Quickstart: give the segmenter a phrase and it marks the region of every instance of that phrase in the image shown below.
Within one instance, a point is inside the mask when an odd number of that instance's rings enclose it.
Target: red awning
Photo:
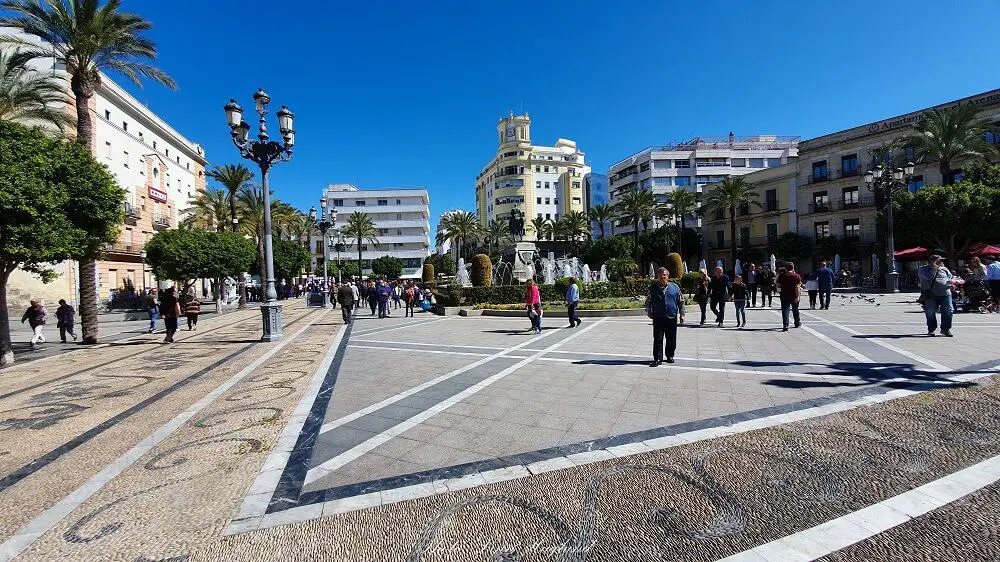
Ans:
[[[931,254],[931,250],[921,247],[912,248],[898,251],[894,253],[896,260],[901,261],[915,261],[926,260]]]
[[[1000,248],[999,246],[980,243],[971,245],[968,247],[965,253],[970,257],[995,257],[1000,256]]]

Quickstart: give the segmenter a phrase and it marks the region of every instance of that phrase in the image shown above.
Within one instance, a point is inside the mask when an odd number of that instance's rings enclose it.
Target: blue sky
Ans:
[[[294,159],[273,169],[272,186],[277,196],[305,210],[316,203],[325,184],[351,181],[363,187],[426,186],[431,192],[432,223],[441,212],[454,208],[474,209],[474,178],[495,151],[495,124],[503,114],[523,108],[533,116],[533,142],[551,145],[558,136],[576,140],[596,172],[648,145],[700,135],[759,134],[815,136],[995,88],[1000,69],[995,33],[1000,4],[985,0],[838,1],[566,2],[287,2],[214,0],[197,3],[197,9],[178,9],[177,3],[127,0],[124,8],[141,13],[155,25],[151,35],[161,50],[158,64],[178,81],[178,92],[153,84],[128,89],[190,139],[203,145],[212,164],[239,161],[225,125],[222,105],[232,96],[248,109],[254,89],[264,87],[277,105],[286,104],[296,113],[297,144]]]

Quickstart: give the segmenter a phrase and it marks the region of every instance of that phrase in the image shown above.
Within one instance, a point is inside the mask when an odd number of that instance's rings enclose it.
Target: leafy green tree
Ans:
[[[654,262],[663,265],[666,261],[666,257],[670,252],[671,247],[673,246],[675,233],[673,229],[667,226],[662,226],[654,230],[644,230],[639,237],[639,242],[640,246],[639,253],[641,263]]]
[[[578,250],[578,245],[580,241],[589,239],[591,233],[590,228],[590,221],[587,215],[580,211],[571,211],[564,215],[560,220],[563,224],[563,230],[571,243],[573,255],[579,255]]]
[[[405,263],[402,259],[387,255],[373,260],[371,265],[373,274],[378,275],[390,280],[399,279],[402,275]]]
[[[1000,207],[1000,188],[969,181],[962,181],[954,185],[925,187],[914,193],[902,192],[893,196],[894,231],[897,241],[897,248],[917,245],[942,249],[953,259],[961,255],[969,244],[977,242],[991,242],[1000,240],[1000,223],[997,219],[997,211]],[[880,213],[880,221],[885,221],[884,213]]]
[[[923,161],[937,160],[943,184],[950,185],[954,183],[954,164],[963,160],[982,160],[997,154],[996,148],[987,141],[986,132],[996,129],[990,121],[978,117],[978,106],[971,104],[961,104],[949,108],[928,110],[923,113],[921,119],[914,127],[914,133],[903,138],[901,142],[914,148],[918,160]]]
[[[492,255],[495,249],[499,249],[509,242],[513,240],[508,223],[504,221],[495,218],[491,220],[486,230],[485,235],[488,248],[488,253]]]
[[[334,263],[328,264],[329,266],[328,272],[331,277],[344,281],[351,279],[349,278],[359,276],[359,272],[357,268],[357,263],[353,262],[346,262],[339,265]]]
[[[311,255],[308,250],[295,241],[279,239],[273,239],[272,244],[273,266],[276,280],[292,280],[298,277],[310,265]]]
[[[551,238],[552,227],[551,226],[551,221],[541,216],[536,216],[529,221],[532,230],[535,234],[536,240],[541,241],[547,237]]]
[[[613,223],[615,216],[615,211],[613,207],[607,204],[596,204],[588,212],[588,216],[589,220],[597,224],[601,235],[601,239],[605,238],[605,232],[606,224],[610,226],[612,235],[613,235]]]
[[[13,15],[0,18],[0,27],[14,28],[38,37],[46,44],[43,48],[22,38],[7,36],[6,41],[23,48],[25,53],[39,57],[52,57],[63,62],[70,77],[70,86],[75,102],[77,140],[89,149],[91,155],[96,154],[91,103],[99,83],[101,71],[115,71],[141,86],[140,76],[175,89],[175,83],[168,75],[148,62],[156,58],[156,45],[144,35],[152,25],[139,15],[121,11],[121,0],[109,0],[102,5],[98,0],[0,0],[0,10]],[[83,343],[96,343],[98,338],[98,299],[96,281],[96,252],[89,256],[83,256],[79,263],[80,313]]]
[[[264,261],[264,212],[262,187],[254,185],[247,185],[240,192],[238,196],[238,209],[240,216],[239,223],[242,232],[250,236],[257,246],[258,255],[257,262],[258,266],[257,270],[263,283],[266,283],[266,265]],[[273,196],[270,198],[272,222],[272,231],[277,226],[290,220],[296,210]]]
[[[707,210],[719,213],[728,211],[730,224],[731,264],[735,264],[737,258],[736,217],[736,208],[742,206],[761,207],[759,192],[750,185],[742,176],[729,176],[717,184],[709,193],[705,201],[705,206]]]
[[[432,254],[425,259],[425,264],[428,263],[433,264],[435,273],[448,276],[455,275],[456,271],[456,263],[446,255]]]
[[[616,204],[618,217],[631,223],[633,228],[633,238],[636,261],[640,260],[639,225],[643,225],[644,230],[648,222],[657,214],[658,203],[653,193],[645,190],[635,189],[622,196]]]
[[[669,208],[673,215],[677,229],[677,236],[676,240],[678,247],[678,252],[683,258],[684,254],[684,220],[690,214],[699,211],[699,194],[682,189],[676,189],[668,194],[668,202]]]
[[[613,237],[594,240],[583,253],[584,262],[588,264],[593,269],[599,269],[601,265],[608,263],[611,259],[634,255],[634,248],[632,239],[625,236],[611,236]]]
[[[55,277],[47,264],[99,255],[104,248],[115,240],[119,226],[124,220],[125,192],[117,186],[113,176],[82,147],[76,143],[48,138],[40,129],[0,121],[0,254],[0,365],[13,362],[7,303],[7,283],[10,275],[17,267],[39,274],[45,282]]]
[[[371,217],[364,213],[359,211],[354,211],[345,224],[341,229],[342,234],[355,242],[358,250],[358,272],[363,272],[362,246],[366,240],[374,247],[378,246],[379,242],[376,236],[377,230]]]
[[[71,124],[71,119],[61,106],[69,102],[61,80],[51,74],[40,72],[32,68],[29,64],[33,57],[32,53],[25,53],[10,49],[0,49],[0,120],[30,125],[48,123],[54,125],[61,131]]]
[[[813,247],[809,238],[794,232],[785,232],[774,239],[769,246],[769,253],[775,255],[777,259],[783,259],[796,262],[808,259],[812,254]]]

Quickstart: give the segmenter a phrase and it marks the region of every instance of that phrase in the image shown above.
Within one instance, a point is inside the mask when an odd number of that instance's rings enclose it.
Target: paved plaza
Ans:
[[[1000,319],[995,315],[956,315],[954,338],[928,338],[917,306],[903,297],[837,298],[830,311],[803,311],[803,328],[782,332],[777,308],[748,310],[748,328],[697,326],[694,310],[679,330],[676,363],[650,368],[651,328],[645,317],[587,318],[579,328],[565,328],[564,319],[546,317],[541,335],[531,333],[527,318],[432,316],[371,318],[365,310],[351,326],[341,325],[339,310],[306,309],[300,301],[286,303],[286,338],[279,343],[259,344],[259,311],[247,309],[205,319],[197,332],[181,331],[177,344],[162,346],[158,335],[136,335],[95,348],[78,348],[0,371],[0,497],[3,503],[1,560],[323,560],[370,561],[625,560],[995,560],[1000,558],[1000,389],[992,382],[999,365]]]

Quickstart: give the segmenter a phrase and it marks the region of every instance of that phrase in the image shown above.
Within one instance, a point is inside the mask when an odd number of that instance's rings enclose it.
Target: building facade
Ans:
[[[610,204],[610,197],[608,187],[608,175],[590,172],[585,175],[584,180],[584,195],[585,209],[588,213],[595,205]],[[594,238],[601,238],[601,227],[595,222],[591,220],[591,231]],[[610,221],[604,225],[605,236],[611,236],[611,226]]]
[[[799,137],[782,137],[770,135],[759,135],[747,137],[737,137],[731,132],[728,137],[697,137],[688,141],[661,146],[648,147],[612,165],[608,173],[611,204],[616,204],[623,194],[638,189],[652,191],[660,202],[664,202],[669,192],[679,188],[701,194],[705,185],[720,181],[728,176],[747,174],[764,169],[780,167],[796,159]],[[615,233],[632,233],[632,225],[625,220],[615,226]],[[660,226],[654,222],[646,226],[653,228]]]
[[[330,184],[323,193],[329,203],[338,213],[338,226],[342,228],[353,212],[359,211],[368,215],[375,224],[377,245],[365,240],[361,242],[362,275],[369,275],[371,271],[371,260],[385,256],[390,256],[402,259],[404,263],[403,278],[421,277],[423,262],[429,254],[429,194],[425,188],[394,188],[360,189],[350,184]],[[359,259],[357,241],[344,236],[344,250],[339,257],[342,262]],[[334,246],[328,244],[325,258],[335,263],[338,257]]]
[[[590,169],[585,163],[584,153],[579,151],[574,141],[561,138],[551,147],[531,145],[531,120],[528,114],[512,115],[499,120],[497,127],[498,149],[493,159],[485,166],[476,179],[477,214],[484,226],[494,219],[507,220],[515,207],[525,215],[525,240],[537,240],[529,222],[536,216],[555,221],[568,212],[585,210],[583,182]]]

